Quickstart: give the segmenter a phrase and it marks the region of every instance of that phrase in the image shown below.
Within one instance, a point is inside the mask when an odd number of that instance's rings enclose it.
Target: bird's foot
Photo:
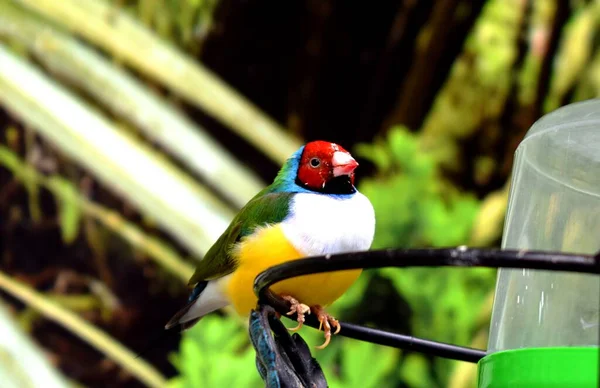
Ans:
[[[319,349],[324,349],[329,344],[331,337],[331,331],[332,327],[335,328],[335,332],[332,334],[338,334],[341,329],[341,326],[338,320],[329,315],[321,306],[317,305],[312,307],[312,309],[320,323],[319,330],[323,329],[325,333],[325,342],[321,345],[316,347]]]
[[[287,301],[291,304],[290,309],[287,315],[292,315],[296,312],[298,325],[293,328],[289,328],[288,330],[293,332],[297,331],[301,329],[305,320],[305,314],[310,314],[311,312],[310,308],[305,304],[300,303],[299,301],[288,295],[286,295],[281,297]]]

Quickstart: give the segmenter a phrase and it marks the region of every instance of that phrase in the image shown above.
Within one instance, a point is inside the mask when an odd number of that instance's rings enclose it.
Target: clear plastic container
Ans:
[[[594,253],[600,250],[600,100],[591,100],[561,108],[545,116],[534,124],[516,151],[510,195],[502,246],[506,249],[530,249],[553,250],[577,253]],[[488,354],[512,348],[597,346],[599,342],[600,288],[600,276],[548,271],[504,269],[499,270],[488,345]]]

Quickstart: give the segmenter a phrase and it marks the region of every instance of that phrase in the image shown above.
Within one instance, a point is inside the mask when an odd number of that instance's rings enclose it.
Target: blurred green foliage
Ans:
[[[181,374],[170,381],[169,387],[259,387],[263,384],[254,365],[255,352],[249,343],[244,326],[238,320],[221,317],[217,315],[210,315],[202,319],[202,323],[189,330],[184,336],[179,354],[172,354],[171,359]],[[328,379],[329,386],[333,388],[350,387],[396,387],[397,368],[400,354],[397,350],[369,343],[340,339],[326,351],[322,352],[315,351],[315,356],[319,359]],[[316,331],[307,328],[301,335],[311,343],[318,343],[322,338]],[[366,363],[365,360],[379,360],[375,363]]]
[[[255,351],[249,344],[248,337],[236,319],[224,319],[216,315],[210,315],[203,318],[201,324],[186,332],[181,343],[180,353],[171,355],[171,360],[180,372],[180,376],[170,381],[170,387],[184,388],[189,387],[247,387],[260,386],[261,380],[259,375],[254,366]]]
[[[360,144],[357,148],[357,154],[372,161],[378,167],[378,174],[361,182],[359,189],[373,202],[376,214],[377,230],[373,248],[429,246],[452,246],[465,243],[468,239],[473,219],[478,212],[478,201],[474,196],[462,193],[449,184],[443,182],[434,155],[420,151],[418,136],[401,127],[396,127],[389,131],[385,142],[380,141],[372,144]]]

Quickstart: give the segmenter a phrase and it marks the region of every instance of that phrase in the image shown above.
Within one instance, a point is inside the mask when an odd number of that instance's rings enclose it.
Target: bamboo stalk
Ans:
[[[164,387],[167,381],[159,372],[144,360],[136,358],[135,354],[101,330],[90,324],[71,311],[65,309],[54,302],[50,301],[41,294],[22,283],[12,279],[0,270],[0,288],[38,311],[46,317],[64,327],[103,353],[148,386],[153,387]]]
[[[193,123],[165,99],[160,97],[120,67],[115,66],[102,56],[69,36],[56,30],[41,22],[30,13],[4,0],[0,0],[0,35],[16,39],[27,47],[33,55],[53,73],[59,75],[87,92],[99,101],[111,111],[137,126],[195,172],[206,179],[209,183],[240,208],[264,187],[264,183],[248,168],[233,158],[228,151],[206,134],[204,129]]]
[[[103,117],[94,112],[32,66],[11,54],[0,45],[0,102],[49,141],[59,147],[62,152],[75,160],[91,172],[106,186],[133,203],[144,213],[152,217],[196,255],[202,256],[225,229],[233,216],[233,212],[173,165],[152,151],[145,145],[121,133]]]
[[[275,122],[243,96],[217,77],[214,73],[189,57],[179,52],[171,45],[159,39],[149,30],[140,23],[113,5],[100,0],[14,0],[62,25],[108,51],[116,57],[148,76],[155,78],[181,97],[212,115],[259,149],[278,164],[282,164],[300,145],[299,141],[288,134]]]

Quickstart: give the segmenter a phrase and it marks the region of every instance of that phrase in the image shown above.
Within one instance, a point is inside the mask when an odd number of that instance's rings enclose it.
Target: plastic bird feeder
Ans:
[[[479,388],[516,386],[525,387],[598,387],[599,347],[600,277],[595,275],[524,269],[499,269],[488,347],[488,355],[479,362]],[[533,125],[516,151],[510,195],[502,246],[506,249],[529,249],[584,253],[594,253],[600,249],[600,99],[565,106],[543,117]]]
[[[499,269],[487,351],[438,342],[343,322],[339,335],[370,342],[456,360],[478,363],[478,388],[523,387],[564,387],[583,388],[599,387],[600,345],[600,99],[565,106],[545,116],[535,123],[517,149],[502,245],[502,249],[476,249],[464,247],[444,249],[392,249],[313,257],[277,265],[258,275],[253,288],[259,299],[259,306],[250,319],[250,335],[257,353],[257,367],[268,388],[281,388],[289,386],[326,387],[325,377],[298,334],[290,336],[274,317],[275,311],[285,315],[289,308],[288,304],[268,289],[271,285],[282,280],[309,274],[361,268],[404,267],[493,267]],[[314,315],[308,315],[305,326],[320,327]]]

